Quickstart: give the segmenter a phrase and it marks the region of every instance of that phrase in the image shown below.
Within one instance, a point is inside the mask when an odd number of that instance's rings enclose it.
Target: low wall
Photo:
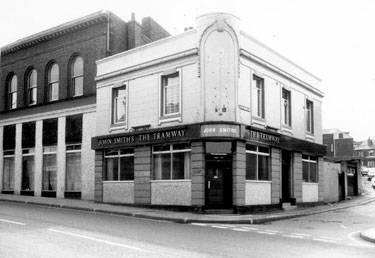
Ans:
[[[170,181],[156,180],[151,182],[151,205],[170,205],[187,206],[191,206],[191,180],[176,180]]]
[[[106,182],[104,180],[103,185],[103,202],[108,203],[116,203],[133,204],[134,202],[134,182],[132,181],[126,181],[112,182],[114,181]]]
[[[245,204],[248,205],[262,205],[271,204],[271,181],[246,181],[245,192]]]

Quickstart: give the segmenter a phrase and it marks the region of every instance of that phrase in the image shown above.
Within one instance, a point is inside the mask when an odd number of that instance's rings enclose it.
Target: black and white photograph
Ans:
[[[120,257],[183,258],[236,257],[263,258],[295,257],[308,258],[375,258],[375,71],[375,0],[192,0],[188,1],[164,0],[155,1],[95,0],[14,0],[0,2],[0,186],[0,258],[115,258]]]

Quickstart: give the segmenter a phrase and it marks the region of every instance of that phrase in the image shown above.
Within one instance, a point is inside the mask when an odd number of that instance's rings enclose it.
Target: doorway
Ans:
[[[292,200],[292,179],[291,160],[292,156],[290,151],[284,150],[282,150],[282,168],[281,166],[282,172],[282,202],[291,202]]]
[[[215,155],[207,154],[206,158],[205,197],[205,204],[206,208],[211,209],[223,209],[232,208],[232,155]]]

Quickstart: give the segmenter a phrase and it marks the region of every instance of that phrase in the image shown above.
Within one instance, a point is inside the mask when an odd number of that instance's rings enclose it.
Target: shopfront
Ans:
[[[214,123],[204,123],[157,129],[138,129],[128,133],[95,137],[92,141],[92,146],[96,153],[96,200],[102,202],[141,205],[174,206],[196,208],[205,210],[212,209],[233,209],[237,211],[246,210],[246,207],[265,206],[276,206],[283,202],[297,203],[308,202],[319,202],[320,189],[319,176],[322,172],[319,164],[323,154],[324,146],[293,138],[274,132],[236,124]]]

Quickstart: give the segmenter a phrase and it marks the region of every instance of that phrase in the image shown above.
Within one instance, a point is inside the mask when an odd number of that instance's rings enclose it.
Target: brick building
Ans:
[[[95,61],[148,43],[170,35],[151,18],[144,18],[141,25],[132,14],[132,21],[125,22],[110,11],[100,11],[19,40],[1,48],[0,109],[0,191],[4,193],[66,198],[94,199],[94,153],[91,149],[90,139],[95,135],[96,88],[95,84],[96,66]]]
[[[98,72],[96,77],[97,85],[96,136],[92,140],[92,147],[96,153],[95,200],[104,202],[140,205],[180,206],[199,210],[218,209],[231,209],[235,212],[282,205],[315,203],[324,201],[324,188],[323,157],[326,149],[322,144],[321,106],[323,93],[320,89],[320,80],[316,77],[256,40],[243,31],[237,17],[229,14],[209,14],[198,17],[195,29],[97,61]]]

